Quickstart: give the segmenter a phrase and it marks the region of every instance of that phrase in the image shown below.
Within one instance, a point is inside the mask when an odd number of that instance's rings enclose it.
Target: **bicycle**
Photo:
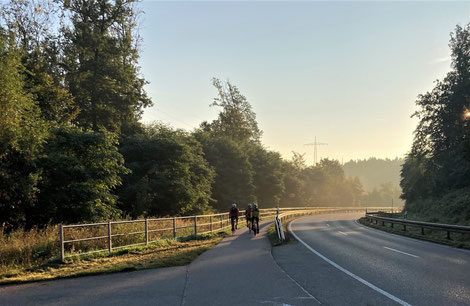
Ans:
[[[258,235],[259,233],[259,218],[257,217],[253,217],[251,221],[252,225],[252,229],[254,234],[255,237],[257,233]]]
[[[238,226],[238,218],[231,218],[232,234],[235,233],[236,230]]]

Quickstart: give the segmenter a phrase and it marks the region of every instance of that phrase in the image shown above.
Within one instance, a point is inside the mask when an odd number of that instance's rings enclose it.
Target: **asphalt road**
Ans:
[[[188,266],[147,270],[42,282],[29,284],[0,287],[0,305],[163,305],[304,305],[320,305],[312,295],[305,291],[276,264],[271,253],[271,246],[266,236],[267,223],[263,223],[259,235],[255,237],[248,234],[246,228],[238,230],[236,234],[227,237],[215,247],[205,252]]]
[[[470,305],[470,252],[445,246],[390,234],[368,228],[354,221],[363,214],[333,214],[309,216],[295,220],[291,225],[291,230],[301,241],[273,249],[273,255],[277,263],[296,281],[323,304],[334,305]]]
[[[253,237],[244,229],[238,230],[236,234],[226,238],[214,248],[204,253],[188,266],[146,270],[0,287],[0,305],[203,305],[398,305],[470,305],[470,252],[389,234],[367,228],[354,222],[362,214],[329,214],[300,218],[292,223],[292,229],[300,241],[272,249],[266,236],[267,223],[263,224],[259,236]]]

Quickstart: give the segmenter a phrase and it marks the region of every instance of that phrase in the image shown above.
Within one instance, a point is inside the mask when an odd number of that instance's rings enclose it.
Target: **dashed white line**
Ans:
[[[391,248],[384,246],[383,247],[383,248],[396,252],[406,255],[416,258],[419,258],[419,256],[408,253],[401,251]]]
[[[340,233],[346,236],[348,235],[348,234],[341,231],[337,231]]]
[[[288,229],[291,234],[301,243],[308,249],[312,252],[339,270],[352,277],[370,288],[392,300],[403,306],[412,306],[408,303],[381,289],[370,283],[358,276],[349,271],[327,258],[323,255],[315,250],[297,236],[292,230],[291,226],[295,221],[295,220],[288,224]]]

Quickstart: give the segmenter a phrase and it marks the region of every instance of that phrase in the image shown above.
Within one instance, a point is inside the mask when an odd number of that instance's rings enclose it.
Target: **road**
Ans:
[[[361,214],[331,214],[305,217],[293,221],[291,228],[300,241],[272,248],[265,234],[269,223],[263,223],[259,237],[250,236],[245,229],[238,230],[236,234],[227,237],[215,247],[200,256],[188,266],[146,270],[0,287],[0,305],[221,305],[400,305],[470,305],[470,252],[389,234],[367,228],[354,222]]]
[[[296,281],[323,304],[336,305],[470,305],[470,252],[445,246],[390,234],[368,228],[354,221],[362,215],[352,214],[332,214],[311,216],[298,219],[291,223],[291,229],[300,242],[273,249],[273,255],[279,265]]]
[[[260,235],[254,237],[248,234],[246,228],[239,229],[236,234],[225,238],[215,247],[205,252],[188,266],[138,271],[51,281],[12,286],[0,287],[0,305],[187,305],[191,306],[222,305],[319,305],[318,301],[295,282],[275,263],[271,253],[271,246],[266,236],[267,227],[271,222],[261,224]]]

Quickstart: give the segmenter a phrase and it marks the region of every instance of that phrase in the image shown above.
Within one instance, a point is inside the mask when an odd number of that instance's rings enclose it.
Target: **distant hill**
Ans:
[[[361,160],[352,160],[344,164],[343,167],[346,176],[351,177],[358,177],[363,185],[364,191],[369,192],[375,188],[379,188],[382,184],[391,183],[394,188],[400,189],[400,174],[401,166],[404,162],[403,158],[387,159],[380,159],[372,157],[372,158]]]

